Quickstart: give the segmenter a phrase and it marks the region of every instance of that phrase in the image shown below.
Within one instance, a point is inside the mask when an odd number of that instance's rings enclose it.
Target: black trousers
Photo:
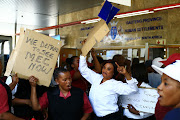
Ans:
[[[147,118],[141,119],[138,120],[156,120],[155,115],[153,115]],[[138,119],[134,119],[128,118],[125,116],[124,115],[123,120],[136,120]]]
[[[102,117],[99,117],[95,116],[93,120],[123,120],[123,108],[119,108],[119,111],[118,112],[112,113]]]

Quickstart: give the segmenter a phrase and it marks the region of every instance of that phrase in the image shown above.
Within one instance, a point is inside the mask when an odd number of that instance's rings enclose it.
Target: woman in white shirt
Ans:
[[[119,113],[119,109],[117,103],[119,94],[120,95],[127,95],[133,92],[136,92],[138,88],[137,87],[137,80],[132,78],[123,66],[120,66],[113,61],[106,61],[102,69],[102,74],[99,74],[93,71],[87,67],[86,58],[87,57],[81,56],[80,57],[79,66],[79,70],[81,74],[91,85],[89,96],[90,101],[94,111],[97,117],[96,116],[95,120],[118,120],[121,118]],[[118,72],[122,74],[126,77],[126,82],[128,83],[124,83],[120,81],[113,79],[117,74]]]

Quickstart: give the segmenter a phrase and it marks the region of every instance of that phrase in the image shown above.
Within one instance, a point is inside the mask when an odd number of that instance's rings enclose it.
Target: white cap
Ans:
[[[160,74],[162,75],[163,73],[176,80],[180,82],[180,71],[179,73],[180,67],[180,60],[176,60],[173,64],[170,64],[164,68],[160,68],[154,65],[152,65],[152,68]]]
[[[164,64],[163,63],[159,61],[163,61],[163,59],[159,57],[157,58],[156,58],[152,61],[152,65],[154,65],[158,67],[160,67]]]

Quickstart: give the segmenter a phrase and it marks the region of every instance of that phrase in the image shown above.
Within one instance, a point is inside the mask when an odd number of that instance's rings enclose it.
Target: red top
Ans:
[[[84,113],[91,113],[93,111],[91,105],[87,96],[86,93],[84,93],[83,98],[84,101],[83,110]],[[47,108],[49,103],[47,95],[47,92],[46,92],[42,95],[43,96],[39,98],[39,103],[41,107],[41,109],[46,108]],[[71,96],[70,90],[68,93],[66,97],[65,97],[61,91],[60,92],[59,98],[60,97],[64,97],[62,98],[66,99]]]
[[[160,106],[159,101],[158,101],[155,108],[155,116],[157,120],[163,120],[164,116],[165,118],[166,113],[170,111],[171,109],[172,111],[172,107],[166,107]]]
[[[1,96],[0,101],[0,114],[8,111],[9,110],[8,99],[7,91],[6,90],[2,84],[0,84],[0,98]]]
[[[88,84],[86,80],[82,77],[80,79],[76,80],[74,80],[72,79],[72,86],[74,87],[81,88],[85,93],[87,89],[87,84]],[[70,73],[71,75],[71,79],[72,77],[73,78],[75,71],[76,70],[71,70]]]

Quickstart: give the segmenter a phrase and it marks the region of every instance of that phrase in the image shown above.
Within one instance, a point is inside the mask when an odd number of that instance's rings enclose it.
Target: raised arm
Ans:
[[[95,70],[97,73],[101,73],[101,66],[97,58],[93,47],[91,50],[91,53],[94,63]]]
[[[29,79],[29,80],[31,87],[31,95],[30,99],[32,103],[32,106],[33,110],[37,111],[41,110],[41,107],[38,100],[36,90],[36,82],[39,80],[33,76],[32,75]]]
[[[92,83],[98,81],[96,80],[101,80],[100,76],[101,78],[101,75],[95,72],[89,68],[88,67],[86,61],[86,57],[80,55],[79,66],[79,68],[78,68],[81,74],[86,80],[92,84],[94,84]]]
[[[101,75],[97,73],[96,73],[92,70],[88,68],[86,60],[86,57],[81,55],[80,56],[79,63],[79,67],[78,68],[81,74],[89,83],[93,84],[93,82],[94,82],[99,79],[96,78],[100,78]],[[86,38],[83,42],[82,40],[82,44],[83,46],[86,41]]]
[[[126,80],[131,80],[132,79],[130,75],[127,71],[125,67],[123,66],[119,66],[116,62],[117,67],[117,71],[121,74],[123,74],[125,76]]]
[[[12,76],[12,82],[10,84],[9,83],[6,83],[9,84],[10,89],[13,90],[19,81],[19,78],[17,77],[17,74],[16,74]],[[7,81],[8,82],[8,81]],[[10,82],[10,81],[9,81]]]
[[[121,74],[123,74],[125,76],[126,80],[127,83],[123,83],[120,81],[118,81],[118,82],[114,84],[114,89],[118,94],[123,95],[129,95],[131,93],[138,91],[138,86],[137,88],[138,81],[134,78],[132,78],[128,72],[126,70],[124,66],[119,66],[116,62],[117,67],[117,71]]]

